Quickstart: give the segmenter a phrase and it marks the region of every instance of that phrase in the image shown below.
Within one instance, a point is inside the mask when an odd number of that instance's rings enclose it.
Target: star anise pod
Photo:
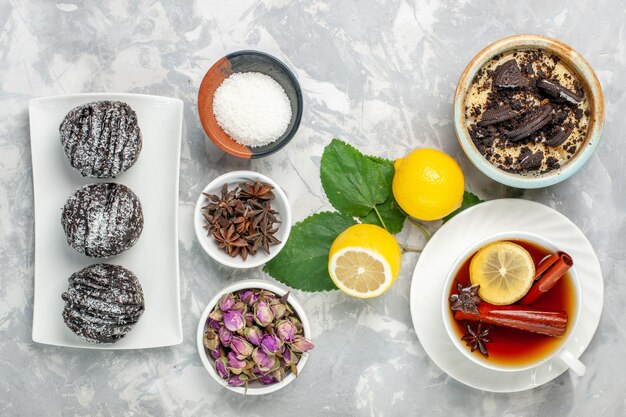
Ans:
[[[235,248],[240,248],[249,244],[243,239],[240,236],[235,230],[235,226],[232,224],[227,228],[221,228],[214,231],[213,235],[220,249],[224,249],[228,254],[232,256],[236,256],[239,251],[235,252]]]
[[[475,330],[470,324],[466,324],[466,328],[468,332],[460,340],[465,341],[467,346],[471,346],[471,351],[473,352],[478,349],[485,357],[489,356],[486,344],[490,342],[489,334],[491,327],[487,327],[486,329],[482,329],[482,321],[479,321]]]
[[[235,213],[235,209],[241,202],[236,198],[237,192],[237,188],[229,192],[227,183],[223,185],[221,192],[221,197],[213,194],[203,193],[209,200],[209,204],[201,208],[205,210],[213,216],[215,220],[222,218],[227,219]]]
[[[216,217],[212,215],[207,212],[204,212],[203,215],[205,222],[203,227],[207,230],[207,234],[210,236],[216,229],[223,228],[227,228],[231,222],[222,217]]]
[[[464,288],[460,282],[457,282],[457,289],[458,293],[450,296],[450,302],[452,302],[451,309],[454,310],[459,310],[465,313],[478,315],[479,312],[476,306],[483,300],[476,294],[480,287],[478,284],[472,285]]]
[[[254,255],[256,253],[252,253],[250,245],[246,242],[246,245],[242,246],[237,246],[231,251],[230,256],[234,257],[238,255],[241,256],[244,261],[247,259],[249,253]]]
[[[273,228],[265,227],[253,235],[249,236],[248,241],[252,244],[252,248],[255,252],[261,246],[268,255],[270,252],[269,245],[276,245],[282,242],[273,235],[278,231],[278,228]]]
[[[252,222],[248,216],[240,215],[233,220],[233,224],[234,224],[236,228],[236,232],[244,236],[248,236],[249,234],[254,233],[254,229],[252,225]]]
[[[247,216],[249,209],[242,201],[237,198],[235,201],[234,210],[234,215],[237,216]]]
[[[253,223],[254,228],[269,226],[277,222],[276,216],[275,215],[279,213],[272,208],[269,202],[260,203],[256,201],[249,201],[249,206],[253,209],[251,213],[254,218]]]
[[[247,183],[239,183],[240,191],[240,197],[245,199],[270,200],[274,199],[274,195],[272,191],[273,187],[271,185],[258,181],[253,184]]]

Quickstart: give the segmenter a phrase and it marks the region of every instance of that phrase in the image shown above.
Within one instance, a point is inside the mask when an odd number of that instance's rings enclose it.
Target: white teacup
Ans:
[[[561,338],[561,342],[552,351],[536,361],[518,366],[495,364],[488,359],[475,354],[462,342],[454,328],[453,317],[450,307],[449,296],[452,283],[459,269],[470,256],[483,246],[494,241],[511,240],[519,240],[531,242],[541,246],[552,252],[559,250],[556,246],[542,237],[528,232],[506,232],[493,235],[472,244],[459,256],[450,269],[446,278],[443,288],[441,301],[443,321],[449,337],[458,350],[471,361],[485,368],[506,372],[521,371],[534,368],[548,361],[555,359],[561,360],[575,373],[580,376],[584,375],[586,368],[584,364],[578,360],[576,356],[566,349],[567,342],[578,323],[582,304],[582,294],[578,277],[574,265],[568,272],[573,283],[575,303],[575,311],[573,317],[568,317],[569,323],[567,333]]]

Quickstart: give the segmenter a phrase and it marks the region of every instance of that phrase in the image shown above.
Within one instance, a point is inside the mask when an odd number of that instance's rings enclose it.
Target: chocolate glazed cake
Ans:
[[[79,252],[91,257],[110,257],[125,251],[134,245],[143,230],[143,216],[141,203],[136,195],[126,186],[114,183],[98,183],[84,186],[76,190],[68,199],[63,209],[61,220],[68,244]]]
[[[94,264],[75,273],[70,277],[68,290],[61,295],[66,304],[62,313],[65,324],[78,336],[89,343],[114,343],[121,339],[129,333],[140,318],[144,311],[144,300],[142,288],[136,276],[130,271],[120,266],[107,264]]]
[[[98,101],[79,106],[71,110],[65,117],[59,128],[63,148],[73,167],[79,170],[82,176],[96,178],[107,178],[114,177],[130,168],[136,161],[142,148],[142,137],[135,112],[128,104],[118,101]]]

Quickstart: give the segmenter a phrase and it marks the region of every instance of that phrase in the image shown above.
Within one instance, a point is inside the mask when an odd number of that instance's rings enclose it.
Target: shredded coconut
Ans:
[[[221,128],[236,141],[245,146],[256,147],[266,145],[275,141],[281,137],[288,128],[292,114],[290,101],[283,88],[270,76],[256,72],[246,72],[244,73],[234,73],[224,80],[214,94],[213,111],[217,121]]]

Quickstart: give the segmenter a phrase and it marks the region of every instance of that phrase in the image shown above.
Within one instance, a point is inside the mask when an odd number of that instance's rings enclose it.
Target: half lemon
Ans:
[[[346,294],[360,298],[371,298],[381,295],[391,287],[399,275],[401,260],[401,250],[394,237],[384,229],[378,226],[367,224],[358,224],[347,229],[337,237],[330,248],[328,268],[329,274],[336,286]]]

